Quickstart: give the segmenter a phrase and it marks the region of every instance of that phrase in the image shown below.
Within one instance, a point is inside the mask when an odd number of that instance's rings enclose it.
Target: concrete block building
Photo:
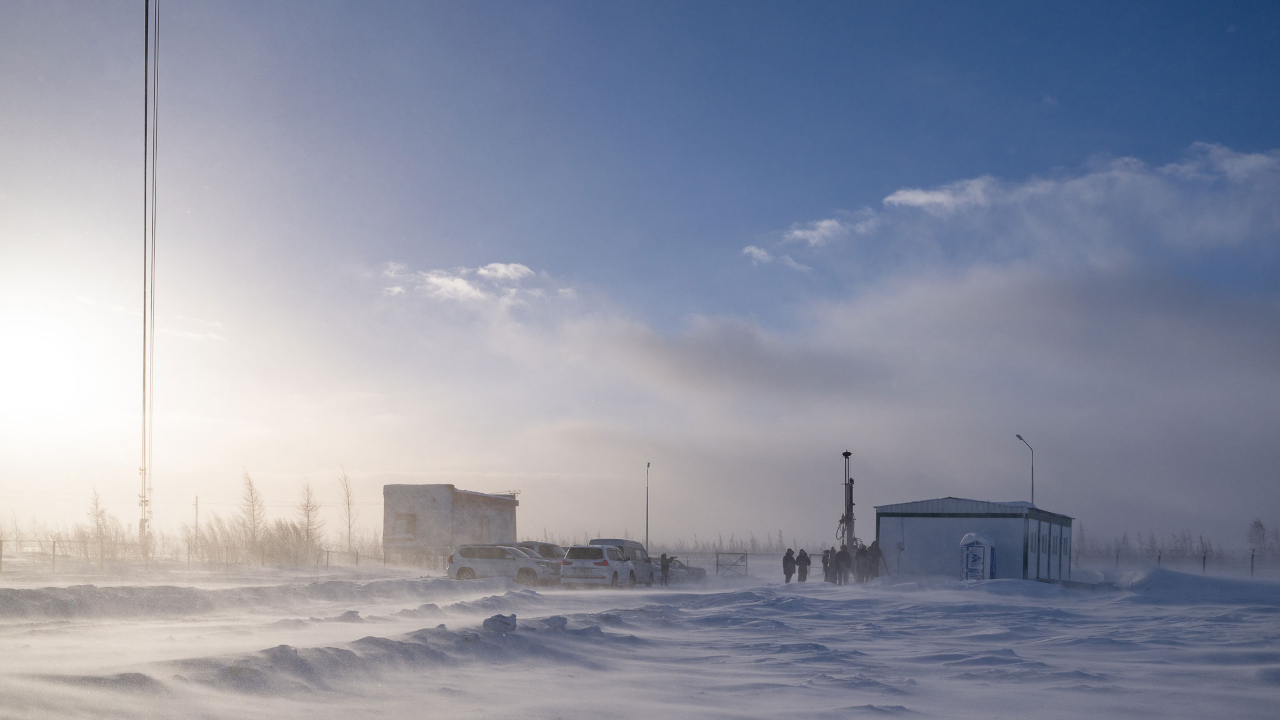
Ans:
[[[991,502],[947,497],[876,507],[876,536],[890,573],[961,577],[963,573],[961,543],[966,534],[975,533],[989,538],[993,548],[993,578],[1013,578],[1052,581],[1069,581],[1071,577],[1072,518],[1040,509],[1026,502]]]
[[[383,547],[388,559],[416,564],[437,563],[458,545],[515,543],[517,539],[516,510],[519,504],[514,494],[490,494],[461,490],[450,484],[432,484],[418,485],[396,484],[384,486],[384,514]]]

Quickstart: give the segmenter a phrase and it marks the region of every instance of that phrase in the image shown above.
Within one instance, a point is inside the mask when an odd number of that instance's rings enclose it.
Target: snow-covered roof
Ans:
[[[514,494],[502,494],[484,493],[476,491],[460,490],[455,487],[453,491],[456,495],[464,495],[487,500],[494,500],[509,503],[513,505],[518,505],[519,503]]]
[[[1012,515],[1021,516],[1036,513],[1043,513],[1051,515],[1060,515],[1045,511],[1025,501],[997,502],[950,497],[878,506],[874,506],[878,514],[945,515]],[[1059,516],[1065,518],[1069,516]]]

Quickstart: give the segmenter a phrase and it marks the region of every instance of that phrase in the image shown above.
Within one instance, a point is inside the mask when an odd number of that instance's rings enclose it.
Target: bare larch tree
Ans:
[[[345,540],[348,552],[352,552],[354,547],[353,534],[354,526],[359,514],[355,504],[354,493],[349,479],[344,470],[340,474],[339,482],[340,486],[340,509],[345,530]]]
[[[323,521],[318,517],[321,507],[320,503],[316,500],[309,482],[304,480],[301,499],[297,507],[298,520],[302,530],[306,552],[311,553],[319,542],[323,527]]]
[[[266,526],[265,513],[265,503],[261,495],[257,490],[250,475],[247,470],[243,472],[244,487],[242,492],[241,513],[241,526],[250,552],[255,552],[259,547]]]

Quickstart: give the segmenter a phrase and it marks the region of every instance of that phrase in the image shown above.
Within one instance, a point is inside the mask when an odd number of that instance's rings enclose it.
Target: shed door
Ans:
[[[1050,533],[1049,546],[1049,578],[1056,580],[1061,578],[1059,563],[1060,553],[1061,527],[1055,524],[1049,526]]]

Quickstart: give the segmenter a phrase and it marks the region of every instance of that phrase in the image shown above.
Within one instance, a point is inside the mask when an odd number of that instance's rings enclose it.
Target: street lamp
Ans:
[[[646,499],[645,548],[647,553],[649,546],[649,470],[651,463],[647,461],[646,466]]]
[[[1020,434],[1016,434],[1016,438],[1024,443],[1031,451],[1031,503],[1034,507],[1034,450]]]

